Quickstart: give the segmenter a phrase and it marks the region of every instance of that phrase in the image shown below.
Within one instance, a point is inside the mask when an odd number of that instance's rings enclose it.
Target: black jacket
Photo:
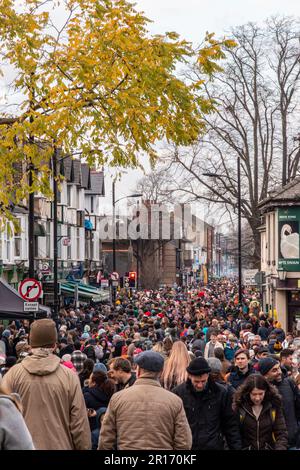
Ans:
[[[196,392],[189,378],[186,382],[176,387],[173,392],[182,399],[189,424],[191,428],[193,440],[192,450],[224,450],[224,440],[223,436],[225,436],[229,448],[235,450],[241,449],[241,440],[239,428],[239,422],[236,415],[233,413],[232,406],[231,394],[223,385],[213,382],[209,378],[206,388],[203,392]]]
[[[258,330],[257,334],[260,336],[262,341],[266,341],[268,339],[269,333],[268,329],[265,327],[259,327]]]
[[[282,408],[272,409],[271,403],[264,404],[258,419],[254,416],[251,406],[246,402],[239,411],[240,426],[242,438],[242,443],[243,449],[252,450],[286,450],[288,443],[288,437],[285,420],[283,414]]]
[[[236,366],[234,369],[230,374],[228,378],[228,382],[236,389],[241,385],[242,385],[248,376],[253,374],[257,372],[251,367],[253,366],[249,365],[249,369],[248,370],[245,374],[241,373],[239,369]]]
[[[68,354],[72,354],[74,351],[74,346],[71,344],[66,345],[64,348],[61,349],[59,353],[59,357],[61,358],[65,355]]]
[[[89,408],[96,410],[103,407],[107,407],[110,399],[106,393],[99,388],[97,387],[84,387],[83,390],[84,399],[86,404],[86,407]]]
[[[136,373],[132,371],[131,376],[128,381],[124,384],[123,383],[119,383],[117,386],[117,391],[120,391],[127,388],[131,387],[135,383],[136,379]]]
[[[300,392],[297,386],[291,378],[283,378],[281,382],[273,382],[282,398],[283,404],[283,410],[288,432],[288,442],[289,446],[295,446],[300,444],[299,439],[299,427],[296,421],[300,421]]]

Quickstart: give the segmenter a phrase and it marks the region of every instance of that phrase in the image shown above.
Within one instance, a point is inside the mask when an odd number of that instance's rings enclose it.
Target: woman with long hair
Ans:
[[[22,415],[22,410],[20,400],[16,394],[9,395],[0,385],[0,450],[34,450],[33,441]]]
[[[170,390],[187,380],[187,373],[186,369],[189,364],[191,359],[186,346],[182,341],[176,341],[173,345],[170,355],[164,364],[164,368],[161,377],[161,383],[164,388]]]
[[[79,377],[81,387],[84,387],[89,379],[93,371],[94,366],[95,362],[91,359],[85,359],[83,365],[83,370],[80,372]]]
[[[83,394],[87,410],[91,432],[92,445],[92,449],[95,450],[98,442],[101,424],[101,417],[107,408],[110,400],[115,390],[115,384],[113,380],[109,379],[106,372],[101,370],[93,372],[89,379],[88,386],[83,388]]]
[[[282,400],[276,388],[272,385],[262,376],[258,374],[254,374],[249,376],[244,382],[236,391],[233,397],[233,410],[237,413],[240,423],[240,428],[243,448],[249,450],[286,450],[288,443],[288,437],[285,420],[282,409]]]

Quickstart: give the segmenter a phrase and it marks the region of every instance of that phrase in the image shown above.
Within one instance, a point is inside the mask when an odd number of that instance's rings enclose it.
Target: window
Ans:
[[[77,235],[76,239],[77,253],[77,260],[80,260],[81,256],[80,255],[81,250],[80,249],[80,244],[81,240],[80,233],[80,228],[77,228],[76,231]]]
[[[85,232],[85,258],[86,260],[90,260],[91,258],[91,240],[92,235],[91,231],[87,230]]]
[[[21,257],[21,246],[22,242],[21,235],[21,219],[17,219],[17,224],[15,228],[14,235],[14,245],[15,257]]]
[[[68,226],[67,233],[67,235],[69,239],[71,242],[71,243],[69,246],[68,244],[67,251],[67,258],[70,259],[71,259],[71,248],[72,242],[71,233],[71,228],[72,227]]]
[[[94,213],[94,198],[92,195],[91,200],[91,213]]]
[[[71,185],[67,185],[67,204],[70,208],[71,206]]]
[[[62,200],[61,195],[61,191],[57,190],[57,203],[61,203],[61,198]]]
[[[10,235],[10,228],[8,223],[4,232],[4,246],[5,244],[4,251],[4,259],[10,261],[11,240]]]

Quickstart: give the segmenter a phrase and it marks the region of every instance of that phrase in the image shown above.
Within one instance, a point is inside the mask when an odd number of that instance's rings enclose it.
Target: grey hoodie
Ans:
[[[0,450],[34,450],[34,447],[31,436],[23,418],[10,396],[0,395]]]

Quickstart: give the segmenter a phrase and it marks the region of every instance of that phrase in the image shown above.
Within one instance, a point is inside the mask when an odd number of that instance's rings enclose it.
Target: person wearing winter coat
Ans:
[[[107,374],[103,371],[98,370],[93,372],[89,380],[89,385],[82,390],[85,402],[87,408],[97,410],[100,408],[108,406],[110,399],[115,391],[115,385],[112,380],[108,379]]]
[[[182,401],[177,396],[161,387],[159,378],[164,365],[164,359],[158,352],[146,351],[136,356],[134,360],[137,365],[137,380],[131,387],[116,393],[112,396],[101,427],[98,450],[105,450],[128,450],[190,450],[192,443],[192,437],[190,428],[187,420]]]
[[[234,360],[234,368],[227,378],[227,380],[236,390],[246,380],[249,375],[256,373],[250,364],[250,355],[248,350],[244,349],[240,349],[235,353]]]
[[[192,446],[192,450],[224,450],[224,436],[230,450],[241,450],[241,440],[238,420],[232,409],[231,393],[229,389],[225,386],[212,380],[209,376],[211,369],[204,358],[200,357],[193,360],[187,368],[188,377],[187,381],[173,389],[173,393],[181,398],[192,433],[193,442]]]
[[[7,394],[4,389],[0,386],[0,450],[34,450],[32,438],[21,413],[21,407],[20,402],[17,396]]]
[[[91,436],[87,413],[77,374],[60,363],[60,358],[53,354],[57,340],[57,333],[55,323],[49,319],[43,319],[32,322],[30,333],[30,343],[33,355],[25,357],[21,363],[14,366],[7,372],[3,379],[2,384],[8,391],[15,392],[20,395],[24,409],[24,418],[32,437],[35,448],[39,450],[87,450],[91,448]]]
[[[217,340],[217,334],[216,332],[212,332],[210,336],[210,341],[208,341],[205,347],[204,354],[204,358],[207,359],[210,357],[214,357],[214,349],[217,348],[222,348],[223,350],[223,344],[218,341]]]
[[[255,374],[248,377],[235,393],[233,399],[233,408],[237,415],[240,421],[240,428],[242,440],[242,448],[248,450],[287,450],[288,438],[287,430],[282,408],[282,400],[275,387],[268,382],[264,377],[259,374]]]
[[[286,423],[288,434],[288,447],[300,449],[300,431],[299,427],[300,417],[300,391],[292,378],[287,377],[283,377],[282,371],[280,367],[280,364],[275,358],[269,357],[260,360],[258,368],[259,372],[272,384],[274,385],[282,398],[283,407],[283,411]]]

